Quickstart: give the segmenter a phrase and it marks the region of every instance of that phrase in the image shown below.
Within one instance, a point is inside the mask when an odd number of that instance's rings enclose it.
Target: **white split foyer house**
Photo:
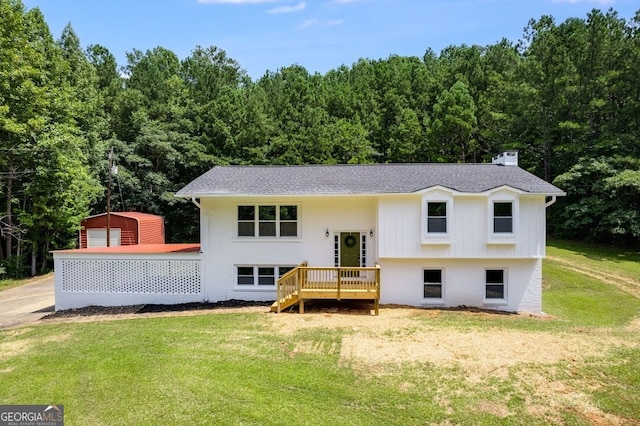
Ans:
[[[187,300],[212,302],[232,299],[266,301],[275,301],[277,280],[301,264],[333,270],[333,280],[342,276],[338,268],[377,268],[379,303],[432,307],[475,307],[518,312],[540,313],[542,269],[546,239],[546,209],[563,191],[518,167],[518,152],[506,152],[494,158],[493,164],[391,164],[280,166],[216,166],[180,190],[176,195],[193,200],[200,210],[200,253],[190,254],[199,267],[190,269],[200,276],[190,289],[191,295],[163,296],[160,303],[181,303]],[[62,261],[76,259],[77,251],[56,253],[56,309],[104,303],[85,297],[82,302],[58,303],[58,298],[73,297],[63,275],[58,278],[58,268],[63,268]],[[132,304],[148,299],[131,294]],[[67,274],[78,270],[67,267]]]

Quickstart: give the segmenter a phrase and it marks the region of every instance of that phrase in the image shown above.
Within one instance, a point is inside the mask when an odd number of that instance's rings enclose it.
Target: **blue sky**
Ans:
[[[614,8],[623,18],[630,19],[640,7],[637,0],[153,0],[22,0],[26,8],[40,7],[54,36],[58,38],[65,25],[70,22],[85,47],[91,44],[101,44],[109,49],[122,66],[126,63],[125,53],[135,48],[144,51],[159,46],[169,49],[183,59],[198,45],[205,47],[214,45],[226,51],[228,56],[238,61],[253,79],[261,77],[267,70],[274,71],[293,64],[304,66],[309,72],[325,72],[343,65],[350,66],[360,58],[381,59],[392,54],[421,57],[429,47],[437,53],[449,45],[473,44],[486,45],[495,43],[504,37],[515,42],[520,38],[529,20],[546,14],[554,16],[558,24],[570,17],[584,18],[590,10]]]

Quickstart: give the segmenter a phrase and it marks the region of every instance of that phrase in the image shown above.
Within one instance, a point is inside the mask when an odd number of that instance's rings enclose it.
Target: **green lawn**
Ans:
[[[0,291],[6,290],[12,288],[38,281],[46,277],[54,275],[50,273],[46,275],[42,275],[30,278],[22,279],[0,279]]]
[[[457,424],[468,425],[605,424],[614,420],[624,424],[640,424],[640,330],[640,300],[622,290],[566,268],[560,261],[544,261],[544,309],[552,318],[450,311],[426,312],[418,310],[400,329],[380,333],[351,325],[337,329],[306,327],[289,334],[278,331],[273,313],[231,313],[94,322],[52,323],[0,331],[0,402],[4,404],[64,404],[67,425],[130,425],[175,424],[286,425]],[[586,350],[601,338],[604,349],[585,357],[549,363],[525,362],[514,364],[496,374],[489,369],[483,375],[466,369],[467,363],[443,365],[429,360],[370,366],[346,362],[342,353],[344,339],[366,335],[407,343],[417,340],[425,329],[471,336],[478,333],[512,333],[556,339],[572,338]],[[592,264],[632,279],[634,275],[633,261],[594,251],[587,259]],[[579,251],[553,241],[550,254],[577,262],[591,249],[584,245]],[[317,315],[282,314],[286,320],[308,325]],[[319,350],[296,351],[300,342],[310,342]],[[353,318],[372,323],[385,319],[384,309],[379,317]],[[626,344],[617,346],[603,343],[609,338]]]
[[[547,250],[547,255],[551,257],[560,257],[564,259],[589,268],[594,268],[606,271],[617,273],[640,282],[640,250],[625,250],[599,245],[591,245],[575,242],[556,240],[552,240],[548,243]]]

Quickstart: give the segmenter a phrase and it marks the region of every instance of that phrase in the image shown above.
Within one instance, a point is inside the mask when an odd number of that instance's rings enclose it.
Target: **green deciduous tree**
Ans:
[[[584,159],[556,178],[554,183],[568,192],[567,198],[561,201],[557,217],[553,218],[552,223],[556,227],[559,234],[567,238],[573,238],[582,235],[593,241],[611,241],[619,243],[631,243],[640,239],[640,160],[632,157],[618,157],[612,158]]]

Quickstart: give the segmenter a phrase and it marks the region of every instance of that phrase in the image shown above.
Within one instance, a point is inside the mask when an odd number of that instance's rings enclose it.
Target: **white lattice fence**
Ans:
[[[82,307],[91,305],[106,306],[113,306],[139,304],[169,304],[193,302],[204,300],[200,259],[199,254],[161,255],[134,255],[127,257],[110,258],[103,254],[99,259],[92,255],[80,256],[76,253],[72,258],[56,253],[55,258],[56,293],[56,310]]]

